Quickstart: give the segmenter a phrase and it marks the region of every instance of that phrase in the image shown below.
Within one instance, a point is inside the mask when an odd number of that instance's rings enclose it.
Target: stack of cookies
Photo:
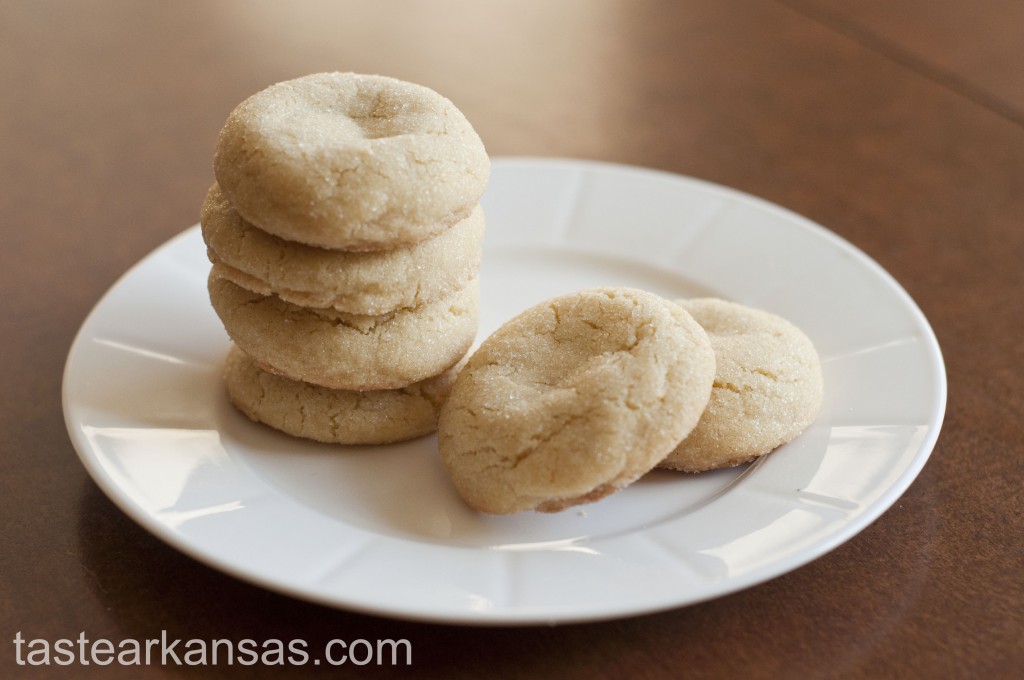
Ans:
[[[217,182],[209,191],[202,209],[202,231],[213,266],[209,278],[210,301],[235,344],[227,361],[226,380],[231,401],[249,417],[291,434],[336,443],[385,443],[419,436],[435,429],[438,411],[476,334],[479,304],[478,280],[484,220],[478,201],[488,183],[489,161],[482,142],[462,113],[447,99],[425,87],[380,76],[325,72],[277,84],[247,99],[232,112],[217,140],[214,167]]]

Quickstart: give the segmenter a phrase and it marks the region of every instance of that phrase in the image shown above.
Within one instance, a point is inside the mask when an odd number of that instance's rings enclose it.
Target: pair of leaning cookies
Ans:
[[[477,134],[451,102],[428,88],[384,77],[325,72],[274,85],[242,102],[230,115],[217,140],[214,169],[217,181],[203,203],[201,226],[212,264],[208,288],[212,305],[239,351],[227,365],[226,377],[231,400],[250,417],[296,435],[340,443],[367,443],[366,436],[338,425],[345,404],[409,404],[407,391],[435,395],[474,341],[479,307],[478,269],[485,221],[478,202],[488,180],[489,160]],[[332,405],[316,411],[316,427],[298,417],[283,418],[283,402],[300,409],[305,401]],[[422,424],[401,429],[406,438],[423,434]],[[395,421],[414,420],[392,405]],[[396,390],[389,400],[366,396]],[[379,441],[395,441],[397,433],[391,432]],[[432,399],[434,415],[440,401]]]
[[[798,329],[777,317],[719,300],[669,301],[641,290],[608,288],[587,290],[549,300],[513,319],[483,343],[460,374],[441,412],[438,434],[441,458],[457,490],[469,505],[484,512],[502,514],[531,510],[550,512],[597,500],[627,485],[658,465],[692,471],[739,464],[773,449],[802,431],[815,417],[821,400],[821,371],[814,348]]]

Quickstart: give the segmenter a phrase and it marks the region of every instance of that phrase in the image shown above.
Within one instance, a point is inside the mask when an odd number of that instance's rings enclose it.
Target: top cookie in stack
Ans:
[[[209,283],[211,302],[233,340],[264,371],[314,386],[359,391],[403,388],[447,371],[465,355],[475,338],[479,300],[477,279],[484,223],[478,202],[488,181],[489,161],[482,142],[462,113],[447,99],[425,87],[387,77],[324,72],[273,85],[247,99],[231,113],[218,138],[214,161],[216,181],[204,201],[201,225],[213,266]]]
[[[490,166],[483,144],[465,117],[450,101],[426,87],[386,77],[324,72],[277,84],[250,97],[231,113],[217,140],[213,172],[222,191],[242,218],[264,231],[290,241],[345,251],[387,250],[410,245],[439,234],[469,215],[485,190]]]

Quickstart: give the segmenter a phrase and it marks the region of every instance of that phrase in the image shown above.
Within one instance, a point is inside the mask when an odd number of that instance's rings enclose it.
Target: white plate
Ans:
[[[189,229],[141,261],[110,290],[88,317],[69,353],[63,385],[64,411],[72,442],[97,485],[130,517],[172,546],[216,568],[271,589],[341,608],[410,619],[486,624],[547,623],[601,619],[654,611],[702,601],[770,579],[819,557],[856,534],[892,505],[923,467],[939,432],[946,396],[944,367],[935,337],[916,305],[884,270],[852,246],[798,215],[730,189],[654,171],[580,161],[497,159],[484,205],[488,219],[482,279],[481,338],[521,310],[558,293],[595,285],[631,285],[671,297],[713,294],[781,314],[808,332],[823,357],[827,397],[819,420],[797,439],[752,466],[694,476],[656,471],[615,496],[555,515],[481,516],[462,505],[443,473],[433,437],[388,447],[332,447],[290,438],[250,422],[227,404],[218,373],[229,342],[205,295],[208,262],[197,226]]]

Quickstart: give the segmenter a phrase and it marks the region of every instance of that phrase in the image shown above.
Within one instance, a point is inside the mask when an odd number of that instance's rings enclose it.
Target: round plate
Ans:
[[[651,170],[568,160],[496,159],[484,206],[489,221],[482,270],[481,339],[516,313],[549,297],[587,286],[619,285],[643,288],[670,298],[712,294],[776,313],[799,325],[813,340],[823,360],[826,394],[821,416],[803,435],[750,466],[695,475],[655,471],[612,497],[552,515],[483,516],[462,505],[439,462],[434,436],[385,447],[338,447],[291,438],[244,418],[227,403],[219,373],[230,342],[208,302],[205,283],[209,267],[198,227],[192,227],[145,258],[112,287],[85,322],[68,356],[63,387],[64,412],[71,439],[95,483],[129,516],[169,544],[213,567],[271,589],[332,606],[409,619],[482,624],[532,624],[603,619],[672,608],[712,598],[776,577],[824,554],[859,532],[895,502],[924,466],[939,432],[946,396],[945,372],[935,336],[914,302],[884,270],[848,243],[796,214],[727,188]]]

